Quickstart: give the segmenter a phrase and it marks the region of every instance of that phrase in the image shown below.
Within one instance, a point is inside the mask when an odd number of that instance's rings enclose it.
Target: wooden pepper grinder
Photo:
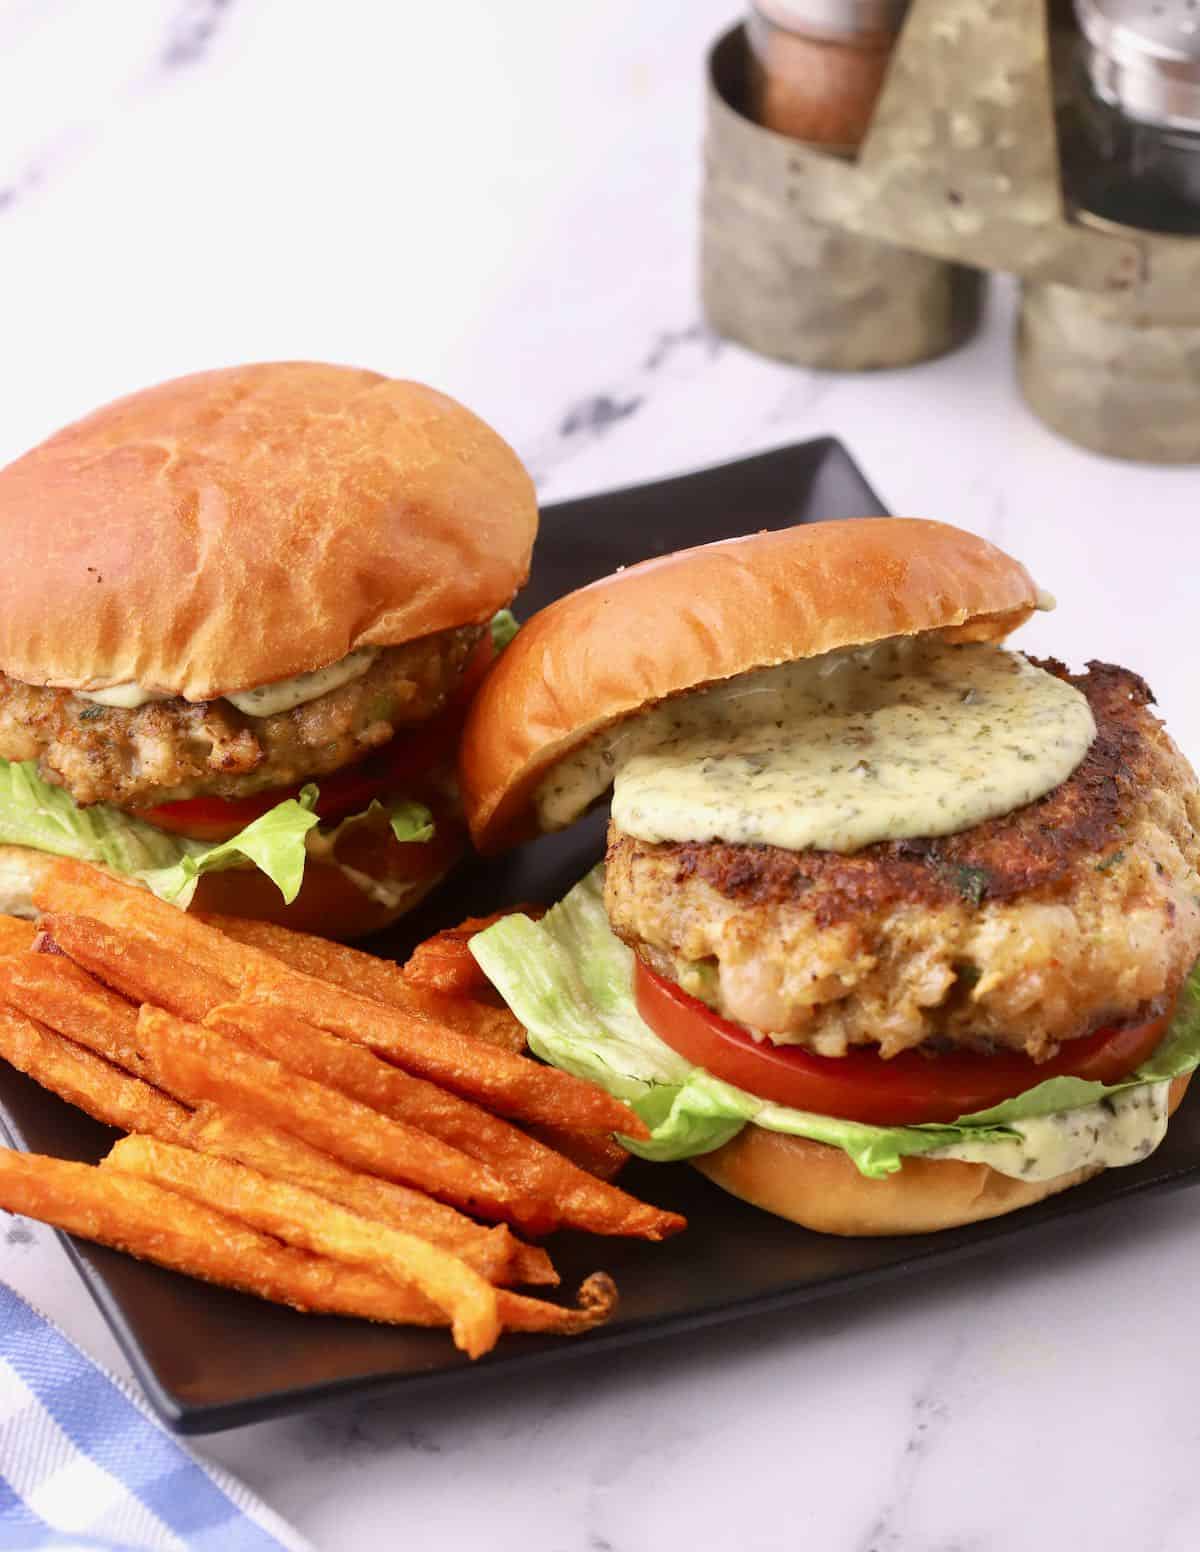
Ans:
[[[882,87],[890,56],[908,7],[908,0],[753,0],[745,31],[750,51],[750,112],[759,124],[778,133],[852,157],[864,137]]]

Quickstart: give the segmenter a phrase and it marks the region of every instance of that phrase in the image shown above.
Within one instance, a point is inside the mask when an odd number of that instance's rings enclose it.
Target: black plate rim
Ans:
[[[1051,1213],[1032,1218],[1038,1207],[965,1226],[973,1231],[971,1239],[948,1242],[936,1232],[923,1236],[929,1248],[864,1271],[843,1272],[814,1283],[724,1301],[705,1309],[645,1317],[633,1326],[602,1327],[593,1332],[532,1351],[499,1349],[467,1366],[415,1374],[380,1374],[356,1376],[267,1392],[253,1398],[224,1403],[183,1404],[160,1382],[105,1282],[95,1274],[72,1236],[55,1230],[159,1418],[179,1436],[209,1435],[337,1404],[347,1400],[375,1400],[398,1393],[417,1394],[469,1384],[476,1377],[501,1378],[510,1371],[538,1371],[584,1355],[599,1357],[608,1350],[621,1350],[818,1302],[844,1291],[871,1288],[905,1276],[926,1274],[947,1263],[974,1262],[997,1242],[1019,1235],[1034,1241],[1059,1229],[1063,1221],[1093,1214],[1103,1218],[1107,1210],[1140,1194],[1173,1192],[1200,1185],[1200,1165],[1189,1165],[1149,1178],[1109,1178],[1106,1195],[1098,1201],[1072,1191],[1050,1200]]]
[[[542,522],[561,509],[656,491],[666,486],[706,480],[710,476],[748,467],[783,455],[837,451],[854,468],[857,478],[870,494],[878,509],[877,514],[865,513],[860,515],[890,515],[873,485],[859,466],[844,442],[836,434],[827,433],[797,442],[780,442],[748,454],[732,456],[715,462],[642,481],[636,481],[557,499],[539,508]]]

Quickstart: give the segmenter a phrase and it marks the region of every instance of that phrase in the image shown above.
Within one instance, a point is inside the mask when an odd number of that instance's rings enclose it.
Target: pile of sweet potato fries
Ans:
[[[405,969],[350,948],[258,922],[190,915],[86,865],[60,860],[46,870],[36,894],[38,925],[0,917],[0,1056],[72,1104],[126,1133],[97,1167],[0,1149],[0,1206],[179,1271],[299,1308],[401,1324],[448,1325],[458,1346],[473,1357],[490,1350],[503,1330],[575,1334],[607,1319],[617,1292],[603,1272],[586,1279],[572,1308],[512,1290],[559,1282],[547,1251],[520,1237],[565,1228],[659,1240],[685,1226],[680,1216],[642,1203],[610,1183],[625,1156],[610,1134],[645,1135],[637,1116],[598,1088],[523,1055],[523,1031],[478,975],[466,946],[477,922],[424,944]]]

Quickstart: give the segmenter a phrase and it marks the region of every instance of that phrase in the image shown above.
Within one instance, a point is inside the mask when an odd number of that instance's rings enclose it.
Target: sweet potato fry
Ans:
[[[545,1125],[531,1125],[523,1129],[532,1137],[554,1151],[562,1155],[583,1170],[603,1181],[613,1181],[631,1156],[613,1137],[570,1128]]]
[[[519,1053],[526,1048],[525,1030],[510,1010],[494,1001],[483,1002],[460,996],[449,996],[409,982],[398,964],[346,945],[295,931],[274,923],[215,915],[200,915],[199,919],[217,928],[223,935],[272,955],[290,968],[434,1023],[441,1023],[465,1035]]]
[[[12,1008],[0,1007],[0,1057],[41,1085],[100,1122],[129,1131],[135,1130],[172,1140],[186,1135],[191,1113],[162,1092]]]
[[[411,987],[411,995],[418,1000],[422,1014],[432,1021],[469,1037],[517,1055],[527,1052],[527,1031],[507,1006],[458,996],[448,996],[419,987]]]
[[[471,938],[507,915],[519,912],[537,919],[545,912],[541,906],[521,905],[483,917],[468,918],[456,927],[438,933],[417,946],[403,967],[403,976],[410,985],[456,997],[487,1001],[499,1001],[498,994],[469,951]]]
[[[20,1214],[178,1272],[308,1312],[346,1315],[395,1324],[439,1326],[447,1324],[446,1314],[419,1291],[368,1271],[288,1246],[217,1210],[131,1174],[0,1148],[0,1209]],[[616,1289],[603,1273],[587,1278],[579,1291],[580,1308],[562,1307],[503,1290],[494,1293],[506,1329],[576,1335],[606,1320],[616,1304]]]
[[[567,1124],[604,1132],[618,1130],[639,1138],[647,1134],[642,1122],[628,1107],[595,1086],[562,1071],[495,1048],[487,1048],[444,1027],[422,1023],[379,1004],[287,972],[279,974],[270,965],[254,967],[242,985],[243,999],[282,1008],[331,1032],[365,1046],[414,1075],[423,1077],[511,1119]]]
[[[272,1178],[246,1166],[135,1135],[117,1143],[100,1166],[144,1178],[203,1205],[216,1206],[252,1227],[300,1249],[379,1274],[418,1290],[449,1317],[455,1343],[474,1358],[493,1347],[501,1329],[495,1288],[453,1253],[409,1233],[362,1218],[302,1188]]]
[[[0,960],[0,999],[132,1073],[148,1078],[147,1064],[137,1039],[137,1009],[63,954],[31,953]]]
[[[43,873],[35,893],[36,904],[55,921],[55,936],[72,914],[90,917],[110,930],[107,944],[95,932],[82,946],[93,954],[91,961],[64,942],[71,955],[120,990],[144,1000],[166,1000],[140,981],[132,961],[150,945],[164,952],[176,978],[171,984],[171,1011],[197,1019],[218,1003],[237,999],[231,992],[212,998],[214,983],[236,986],[242,999],[272,1004],[380,1052],[415,1075],[428,1078],[514,1119],[569,1125],[602,1132],[622,1131],[638,1138],[649,1134],[641,1121],[629,1108],[597,1087],[557,1069],[549,1068],[288,968],[277,958],[227,937],[209,925],[156,898],[147,890],[118,883],[84,864],[59,859]],[[156,968],[161,976],[164,955],[158,954]]]
[[[547,1232],[556,1227],[584,1228],[596,1233],[661,1238],[684,1226],[681,1218],[646,1205],[591,1176],[517,1128],[434,1085],[412,1077],[373,1054],[272,1007],[234,1004],[214,1009],[206,1022],[209,1026],[252,1043],[263,1052],[312,1081],[335,1090],[393,1120],[416,1126],[482,1162],[540,1208],[524,1220],[531,1232]]]
[[[43,925],[66,955],[109,986],[138,1003],[153,1002],[182,1018],[202,1019],[209,1008],[236,995],[233,983],[216,971],[188,961],[185,952],[162,946],[151,939],[84,915],[64,914],[43,917]],[[111,887],[125,891],[127,887],[115,884]],[[185,914],[167,907],[182,919]],[[138,891],[153,899],[148,891]]]
[[[577,1308],[564,1307],[502,1290],[498,1294],[499,1310],[506,1330],[562,1335],[577,1335],[592,1329],[608,1320],[616,1308],[618,1297],[616,1285],[606,1273],[598,1272],[587,1277],[579,1289]]]
[[[527,1204],[519,1190],[468,1155],[415,1128],[390,1119],[293,1071],[220,1032],[180,1020],[148,1004],[139,1014],[139,1030],[159,1085],[194,1105],[210,1103],[261,1118],[356,1167],[419,1189],[483,1218],[520,1221]]]
[[[204,1106],[194,1114],[185,1141],[194,1149],[245,1164],[266,1174],[310,1191],[365,1218],[416,1234],[453,1250],[493,1283],[556,1285],[558,1277],[544,1251],[517,1240],[505,1225],[484,1227],[423,1193],[354,1170],[290,1134],[261,1124],[247,1116]]]
[[[598,1233],[662,1237],[681,1226],[680,1220],[600,1185],[511,1126],[437,1086],[413,1078],[368,1051],[305,1025],[287,1025],[271,1040],[271,1022],[288,1016],[268,1008],[242,1017],[258,1024],[257,1045],[312,1080],[336,1089],[481,1161],[493,1180],[507,1181],[508,1202],[487,1212],[479,1197],[467,1197],[467,1180],[460,1172],[458,1197],[431,1183],[402,1174],[394,1176],[489,1217],[505,1217],[529,1232],[540,1233],[559,1225],[587,1228]],[[61,932],[64,947],[89,953],[101,942],[99,966],[130,963],[117,957],[114,944],[101,943],[107,930],[85,918],[50,919],[52,930]],[[100,1032],[107,1018],[128,1018],[128,1006],[76,970],[65,971],[64,979],[94,993],[93,1029]],[[260,1092],[273,1089],[257,1108],[244,1097],[233,1106],[260,1114],[286,1130],[297,1130],[278,1109],[262,1109],[280,1104],[278,1068],[259,1069]],[[159,1001],[163,981],[179,985],[168,954],[147,945],[155,963],[136,977],[148,997]],[[28,956],[39,967],[24,977],[24,982],[53,981],[64,961],[56,956]],[[326,1131],[305,1136],[327,1152],[337,1152]],[[137,1071],[146,1071],[137,1033],[130,1033],[125,1043],[136,1050]],[[169,1091],[178,1074],[156,1071],[153,1080]],[[331,1124],[323,1106],[313,1103],[309,1110],[326,1128]],[[194,1103],[212,1095],[186,1090],[180,1096]],[[80,1015],[70,1027],[87,1036],[86,1018]],[[367,1162],[363,1167],[385,1175],[390,1171]],[[361,1152],[349,1162],[364,1165]],[[482,1194],[489,1178],[477,1182]],[[102,1048],[116,1055],[115,1043]],[[135,1058],[117,1056],[127,1066]]]
[[[511,1236],[512,1252],[507,1275],[497,1279],[498,1284],[504,1286],[510,1285],[552,1287],[560,1285],[561,1279],[547,1252],[539,1246],[531,1245],[515,1236]],[[504,1226],[496,1226],[494,1233]]]
[[[205,1020],[206,1026],[250,1045],[302,1077],[332,1089],[394,1121],[420,1129],[481,1162],[503,1178],[510,1178],[500,1156],[510,1135],[520,1150],[521,1133],[477,1106],[423,1079],[415,1078],[366,1049],[320,1029],[280,1009],[259,1004],[227,1004],[214,1009]],[[521,1183],[517,1188],[531,1198],[521,1221],[528,1232],[543,1233],[561,1226],[551,1198],[538,1202],[538,1194]]]
[[[276,962],[258,950],[240,946],[197,918],[163,901],[141,886],[124,883],[84,863],[58,858],[41,875],[34,888],[35,905],[49,921],[45,923],[69,954],[136,1001],[153,1001],[182,1017],[199,1019],[215,1004],[235,997],[242,975],[240,956]],[[60,918],[85,917],[107,932],[91,929],[95,966],[59,937]]]
[[[117,1145],[103,1170],[0,1152],[0,1204],[179,1270],[299,1307],[413,1324],[451,1324],[457,1343],[474,1356],[491,1348],[502,1328],[573,1335],[609,1317],[617,1292],[604,1273],[587,1279],[573,1308],[514,1293],[510,1285],[558,1282],[548,1257],[501,1226],[482,1227],[454,1208],[539,1229],[561,1224],[659,1239],[683,1220],[637,1202],[471,1101],[479,1097],[506,1114],[562,1128],[562,1139],[599,1168],[615,1161],[602,1132],[614,1126],[638,1135],[637,1117],[593,1087],[507,1049],[524,1035],[507,1009],[408,982],[395,965],[283,929],[199,920],[81,863],[48,862],[36,887],[45,918],[36,955],[34,927],[0,918],[0,1054],[91,1114],[136,1134]]]
[[[31,949],[38,929],[33,922],[20,918],[7,915],[0,915],[0,956],[5,956],[22,953]]]
[[[378,1276],[288,1247],[220,1212],[134,1176],[77,1163],[0,1148],[0,1208],[45,1222],[59,1229],[183,1273],[305,1311],[340,1314],[399,1324],[444,1325],[447,1317],[419,1292]]]

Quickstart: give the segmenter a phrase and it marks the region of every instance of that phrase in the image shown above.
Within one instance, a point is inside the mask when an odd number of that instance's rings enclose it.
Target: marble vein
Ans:
[[[192,66],[204,59],[232,7],[232,0],[182,0],[177,13],[169,19],[159,59],[163,71],[172,71],[181,67]]]
[[[658,329],[636,355],[635,364],[627,372],[601,388],[572,400],[557,418],[552,428],[524,452],[536,483],[542,484],[578,453],[644,411],[656,395],[662,396],[662,379],[685,380],[697,377],[719,357],[725,345],[701,320],[694,320],[679,329]]]
[[[17,157],[0,184],[0,215],[9,212],[30,196],[47,189],[101,140],[111,123],[129,108],[160,89],[182,71],[206,61],[233,7],[234,0],[173,0],[157,23],[157,40],[145,36],[132,13],[113,29],[114,51],[103,63],[108,74],[92,98],[92,111],[77,116],[68,102],[59,124],[35,138],[34,144]],[[20,12],[10,18],[0,18],[0,56],[21,37]]]
[[[892,1468],[892,1483],[885,1500],[864,1536],[857,1544],[854,1552],[975,1552],[975,1543],[957,1540],[939,1542],[936,1548],[910,1539],[906,1522],[921,1479],[930,1466],[939,1444],[953,1424],[954,1412],[949,1395],[966,1346],[966,1334],[961,1325],[937,1356],[934,1366],[911,1400],[907,1433]]]

